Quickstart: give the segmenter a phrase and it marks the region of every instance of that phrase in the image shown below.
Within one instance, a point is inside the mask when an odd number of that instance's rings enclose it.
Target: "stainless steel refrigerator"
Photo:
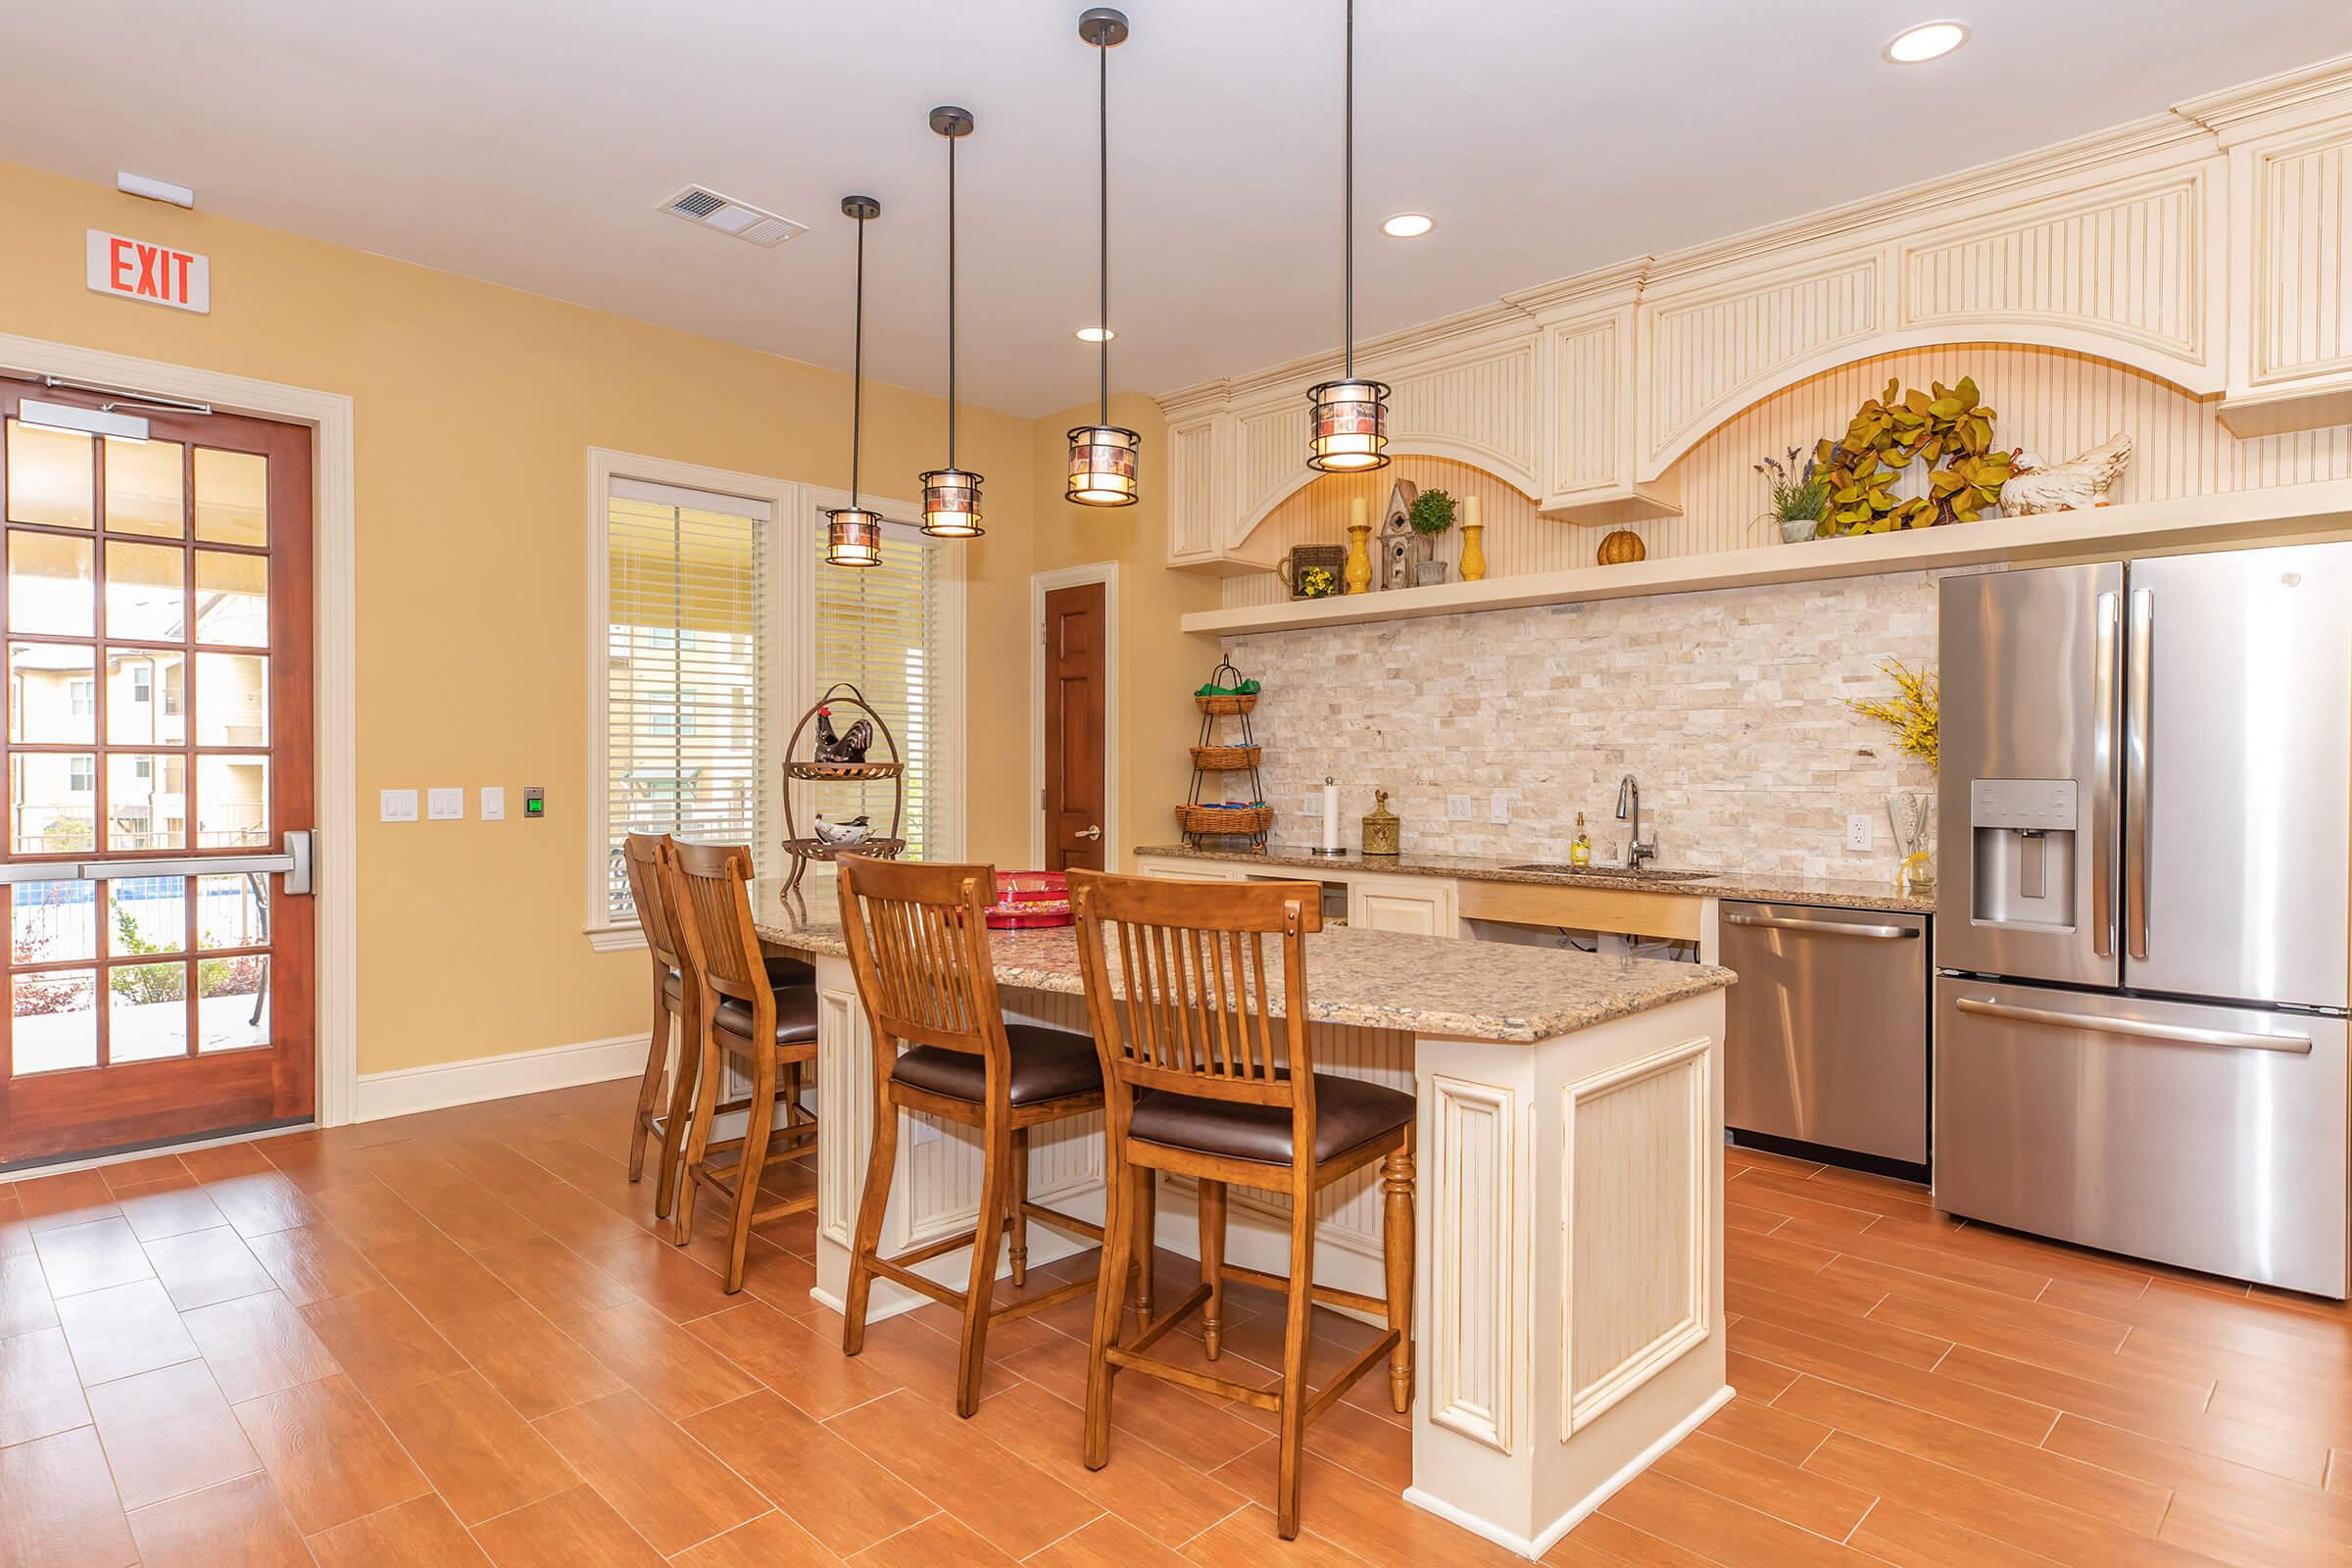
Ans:
[[[2347,1289],[2348,859],[2352,859],[2352,544],[2327,544],[1951,577],[1940,584],[1941,711],[1933,1169],[1936,1205],[1952,1212],[2150,1260],[2343,1298]]]

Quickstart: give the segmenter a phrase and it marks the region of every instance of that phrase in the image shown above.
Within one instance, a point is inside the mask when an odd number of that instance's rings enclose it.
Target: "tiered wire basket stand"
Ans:
[[[1229,695],[1195,694],[1201,717],[1199,741],[1192,749],[1194,776],[1187,804],[1176,808],[1187,847],[1246,840],[1252,849],[1265,848],[1273,813],[1264,801],[1260,774],[1261,749],[1252,736],[1250,714],[1259,700],[1257,692]],[[1213,686],[1240,686],[1243,676],[1229,662],[1221,662],[1206,683]],[[1237,805],[1224,804],[1237,782],[1246,783],[1247,802]]]
[[[782,847],[793,862],[782,894],[788,898],[801,883],[811,862],[831,861],[840,850],[894,859],[904,851],[905,787],[904,760],[889,725],[851,682],[836,682],[804,712],[787,745],[786,779],[817,782],[865,783],[887,780],[894,786],[889,835],[871,835],[853,844],[833,845],[802,831],[796,815],[795,793],[787,782],[784,792],[787,836]],[[872,722],[876,734],[891,753],[888,761],[829,762],[802,760],[802,738],[814,722],[820,709],[833,709],[836,716],[843,708],[855,710]]]

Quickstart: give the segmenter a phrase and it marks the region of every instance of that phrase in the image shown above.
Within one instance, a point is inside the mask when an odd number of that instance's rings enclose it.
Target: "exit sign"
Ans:
[[[86,283],[92,291],[176,309],[209,315],[209,258],[113,232],[86,230]]]

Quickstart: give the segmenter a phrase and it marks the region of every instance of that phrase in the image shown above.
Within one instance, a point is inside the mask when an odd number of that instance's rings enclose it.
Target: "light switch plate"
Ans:
[[[1465,795],[1449,795],[1446,799],[1448,819],[1454,821],[1468,821],[1473,819],[1474,814],[1472,797]]]
[[[501,786],[484,786],[480,792],[480,818],[486,821],[504,820],[505,816],[505,789]]]
[[[1849,851],[1867,853],[1873,848],[1873,819],[1866,813],[1847,813],[1845,843]]]
[[[428,818],[432,820],[462,820],[465,815],[465,790],[461,787],[433,787],[428,792],[427,807]]]
[[[1498,791],[1492,795],[1490,802],[1490,823],[1495,825],[1507,825],[1510,821],[1510,793],[1506,791]]]
[[[385,822],[412,822],[418,819],[418,791],[412,789],[387,789],[379,791],[379,820]]]

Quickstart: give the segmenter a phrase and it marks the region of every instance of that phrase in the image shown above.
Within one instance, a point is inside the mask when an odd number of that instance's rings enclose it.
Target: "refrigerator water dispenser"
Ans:
[[[2078,837],[2077,785],[2073,779],[1978,779],[1972,780],[1970,797],[1973,833],[1973,922],[2047,930],[2072,930],[2075,925],[2076,850]]]

